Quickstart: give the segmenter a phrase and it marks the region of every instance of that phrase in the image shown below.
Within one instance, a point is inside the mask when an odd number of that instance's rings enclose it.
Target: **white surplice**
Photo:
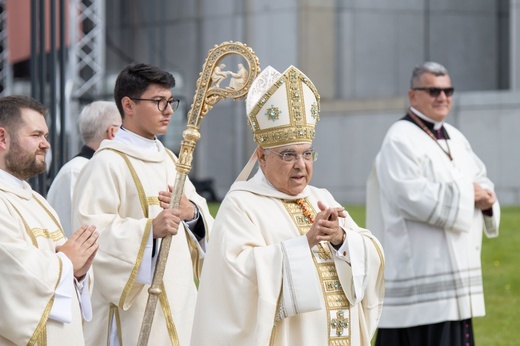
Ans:
[[[383,142],[368,180],[367,195],[367,225],[381,242],[386,254],[385,279],[386,287],[384,308],[379,326],[383,328],[401,328],[453,320],[460,320],[485,315],[480,256],[483,232],[490,237],[498,236],[500,213],[498,200],[493,206],[493,216],[485,216],[481,210],[475,208],[473,181],[493,191],[493,183],[487,178],[485,166],[472,150],[470,144],[460,131],[448,124],[443,124],[450,139],[437,141],[448,152],[448,142],[453,162],[423,130],[410,121],[400,120],[390,128]]]
[[[47,194],[47,200],[53,207],[59,216],[66,236],[69,237],[77,229],[73,229],[71,218],[72,212],[71,207],[73,190],[78,175],[89,160],[86,158],[81,156],[77,156],[68,161],[59,171],[52,183]]]

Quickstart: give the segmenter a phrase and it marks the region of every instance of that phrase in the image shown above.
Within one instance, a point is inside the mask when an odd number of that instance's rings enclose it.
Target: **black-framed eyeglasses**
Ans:
[[[130,98],[131,100],[138,101],[149,101],[157,103],[157,107],[160,112],[164,112],[169,104],[171,106],[172,110],[173,111],[174,111],[178,108],[180,101],[179,99],[171,99],[167,100],[163,98],[159,99],[152,99],[134,98]]]
[[[443,91],[447,98],[452,96],[454,92],[454,88],[452,87],[447,88],[427,87],[417,87],[411,89],[414,90],[424,91],[428,92],[431,97],[436,98],[440,95],[441,91],[442,93]]]
[[[273,150],[272,152],[281,157],[283,161],[288,163],[292,163],[296,161],[301,157],[306,161],[312,161],[312,162],[316,161],[318,157],[318,153],[316,151],[312,150],[306,151],[302,154],[298,154],[293,152],[285,152],[279,153]]]

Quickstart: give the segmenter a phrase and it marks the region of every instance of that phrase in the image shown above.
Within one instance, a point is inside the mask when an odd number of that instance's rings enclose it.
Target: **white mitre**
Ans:
[[[320,105],[319,105],[320,97],[312,81],[294,66],[290,66],[284,73],[280,73],[269,65],[257,77],[253,82],[247,95],[246,108],[248,122],[254,133],[254,139],[261,148],[270,148],[293,144],[312,142],[315,136],[315,126],[319,118]]]

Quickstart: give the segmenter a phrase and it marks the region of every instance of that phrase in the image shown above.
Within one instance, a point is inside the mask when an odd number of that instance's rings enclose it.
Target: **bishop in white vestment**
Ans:
[[[314,127],[319,117],[319,97],[312,82],[292,65],[282,74],[268,66],[253,83],[248,95],[248,117],[259,145],[250,164],[257,160],[261,168],[249,181],[250,165],[246,168],[227,194],[219,210],[209,244],[200,284],[191,345],[299,345],[303,346],[330,345],[369,345],[381,312],[383,295],[383,253],[380,244],[369,231],[359,227],[327,190],[315,188],[308,184],[312,175],[312,165],[317,156],[311,146],[314,135]]]

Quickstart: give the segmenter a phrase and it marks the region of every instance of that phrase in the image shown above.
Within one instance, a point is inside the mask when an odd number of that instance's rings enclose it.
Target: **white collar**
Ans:
[[[251,179],[251,181],[253,181],[259,184],[266,184],[269,188],[276,189],[270,182],[266,177],[261,168],[259,166],[257,172]]]
[[[434,130],[439,130],[442,126],[443,125],[443,121],[439,122],[435,121],[427,116],[420,112],[416,109],[414,107],[410,106],[411,111],[415,114],[420,118],[424,120],[434,124]]]
[[[159,147],[157,143],[157,138],[152,139],[148,139],[141,136],[121,126],[121,131],[118,131],[113,139],[114,141],[118,141],[131,146],[136,146],[142,149],[155,152],[159,152]]]
[[[0,169],[0,178],[10,185],[12,185],[16,187],[23,188],[24,186],[24,181],[19,179],[11,174],[2,169]]]

